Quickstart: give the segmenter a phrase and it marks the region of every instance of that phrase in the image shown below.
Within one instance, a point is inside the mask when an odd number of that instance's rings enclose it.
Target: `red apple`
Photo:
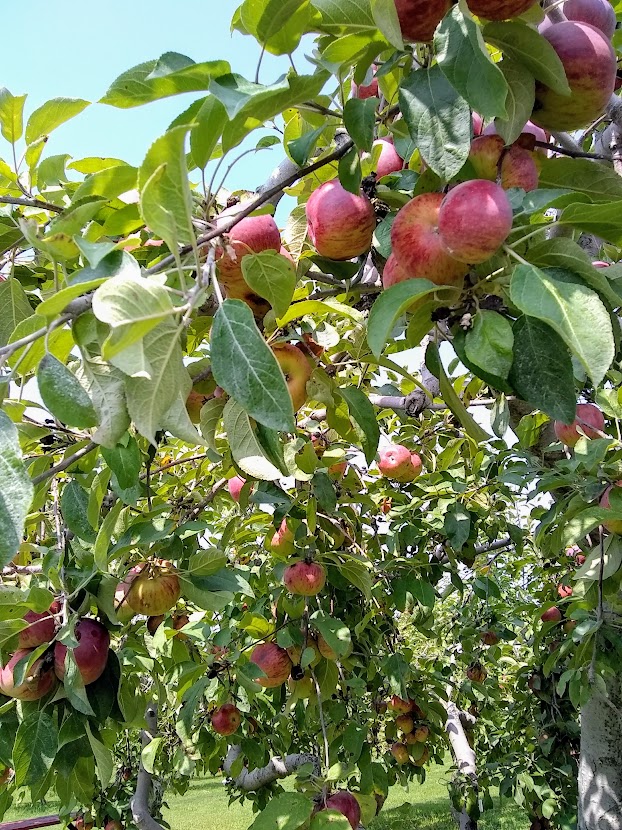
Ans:
[[[391,254],[387,260],[383,270],[382,277],[383,288],[387,289],[396,284],[412,278],[399,264],[394,254]]]
[[[115,591],[114,602],[115,613],[120,623],[124,623],[128,622],[134,617],[136,613],[129,603],[128,596],[130,590],[133,582],[142,570],[143,565],[137,565],[130,569],[122,581],[118,583]]]
[[[467,0],[467,5],[472,13],[480,17],[490,20],[503,20],[513,18],[521,15],[538,2],[538,0]]]
[[[395,4],[403,38],[408,41],[417,42],[428,42],[432,40],[437,26],[451,7],[451,0],[395,0]]]
[[[541,614],[541,618],[542,622],[553,622],[558,623],[562,618],[562,614],[559,608],[553,606]]]
[[[161,615],[150,616],[147,620],[147,631],[151,634],[153,637],[160,626],[164,621],[165,615],[161,614]]]
[[[603,413],[596,405],[589,403],[577,404],[575,420],[570,424],[565,424],[559,421],[554,421],[554,431],[557,438],[568,447],[574,447],[581,437],[578,428],[590,439],[599,438],[598,432],[603,432],[605,427],[605,421]]]
[[[610,263],[609,263],[602,261],[592,261],[592,266],[596,268],[606,268],[610,267]]]
[[[551,25],[543,33],[559,57],[564,67],[571,92],[570,96],[561,95],[540,82],[536,83],[536,101],[531,121],[551,131],[574,130],[590,124],[602,115],[614,90],[617,70],[616,56],[611,44],[599,30],[587,24],[570,21],[565,21]]]
[[[560,583],[557,587],[557,592],[560,598],[565,599],[571,597],[573,594],[573,587],[565,585]]]
[[[93,830],[94,824],[91,819],[87,819],[82,815],[78,815],[72,819],[72,823],[76,830]]]
[[[316,596],[323,588],[326,581],[326,572],[324,567],[320,564],[316,562],[300,561],[296,563],[288,566],[284,571],[283,580],[285,586],[292,594],[304,596]]]
[[[477,660],[469,665],[466,672],[467,678],[473,682],[479,683],[483,683],[487,676],[487,671]]]
[[[143,564],[139,573],[133,580],[127,596],[127,602],[135,613],[153,616],[166,613],[174,607],[181,595],[181,587],[176,571],[170,562],[163,560],[154,560]]]
[[[242,720],[242,715],[234,704],[228,703],[219,707],[212,713],[211,722],[214,731],[223,736],[229,736],[236,732],[241,724]]]
[[[540,127],[528,120],[521,130],[521,135],[533,135],[536,141],[548,142],[550,137],[548,133]],[[494,122],[491,122],[481,133],[481,135],[498,135],[497,130]],[[544,154],[548,152],[545,148],[538,147],[536,150]]]
[[[495,645],[499,643],[499,636],[493,629],[489,629],[481,633],[481,639],[484,644],[490,646]]]
[[[531,152],[516,144],[506,148],[503,139],[497,135],[486,134],[472,140],[469,159],[477,178],[498,181],[500,175],[500,184],[504,189],[515,188],[521,188],[526,191],[537,189],[539,174]]]
[[[616,26],[616,14],[609,0],[565,0],[562,10],[567,20],[585,23],[593,26],[601,31],[607,39],[611,39],[614,33]]]
[[[472,111],[472,132],[474,137],[481,135],[483,131],[483,120],[480,114]]]
[[[380,459],[378,467],[382,475],[387,478],[402,483],[407,483],[416,479],[420,474],[422,470],[422,462],[420,457],[402,445],[397,444],[385,447],[380,450]]]
[[[377,69],[377,65],[373,63],[372,67],[374,75],[370,83],[366,85],[365,84],[357,85],[353,80],[351,83],[351,96],[357,98],[364,100],[373,97],[377,97],[379,90],[378,81],[375,76],[375,72]]]
[[[227,484],[228,490],[231,496],[236,503],[238,503],[240,499],[240,494],[243,487],[247,480],[239,476],[235,476],[229,479]]]
[[[281,247],[281,239],[279,230],[273,217],[269,215],[250,216],[243,219],[228,232],[224,250],[218,249],[220,256],[217,262],[218,275],[225,281],[230,283],[237,280],[243,280],[241,265],[241,260],[245,255],[270,250],[279,251]],[[231,212],[235,212],[236,208],[231,208]]]
[[[56,682],[53,669],[45,657],[38,658],[27,672],[21,683],[15,686],[13,673],[17,663],[29,657],[34,649],[19,649],[13,654],[5,665],[0,668],[0,690],[3,694],[18,700],[29,701],[35,701],[41,699],[52,689]]]
[[[406,745],[400,742],[392,743],[391,749],[391,753],[399,765],[407,764],[410,760],[410,756]]]
[[[622,481],[617,481],[615,484],[608,487],[603,494],[600,500],[600,507],[606,509],[610,509],[610,500],[609,495],[614,486],[615,488],[622,487]],[[622,534],[622,519],[613,519],[603,522],[603,526],[610,532],[613,533]]]
[[[58,614],[60,610],[60,602],[54,601],[47,612],[38,613],[31,610],[24,614],[23,620],[28,623],[28,627],[19,632],[18,639],[18,645],[20,649],[33,648],[50,641],[54,638],[56,631],[56,621],[52,615]]]
[[[584,564],[586,560],[586,556],[584,554],[578,553],[575,557],[575,562],[578,567],[582,567]]]
[[[404,714],[410,714],[413,710],[413,701],[404,699],[394,694],[388,704],[388,707],[393,711]]]
[[[257,665],[264,673],[265,677],[260,677],[256,679],[257,683],[265,688],[274,688],[283,684],[288,678],[291,672],[293,666],[287,651],[271,641],[259,645],[254,648],[250,657],[250,661]]]
[[[207,399],[207,396],[194,389],[191,389],[186,400],[186,408],[191,421],[195,424],[200,423],[200,416],[201,410]]]
[[[286,558],[294,552],[294,532],[288,527],[285,517],[281,523],[278,530],[274,532],[269,545],[270,551],[279,558]]]
[[[110,635],[103,625],[95,620],[84,618],[77,623],[75,630],[75,634],[78,644],[73,650],[73,656],[85,686],[96,681],[102,674],[106,666],[110,644]],[[54,651],[54,667],[57,678],[62,681],[65,675],[65,659],[67,651],[67,646],[57,642]]]
[[[468,270],[464,263],[451,256],[444,247],[439,234],[439,213],[443,197],[441,193],[428,193],[417,196],[400,209],[391,228],[392,253],[401,270],[411,277],[427,279],[438,285],[460,285]]]
[[[398,172],[404,168],[404,161],[398,154],[390,137],[383,137],[373,142],[373,147],[380,146],[381,148],[380,155],[377,163],[376,170],[377,178],[381,178],[394,172]]]
[[[283,372],[292,401],[295,413],[303,406],[307,399],[306,385],[311,376],[312,370],[309,360],[305,356],[295,345],[288,343],[277,343],[271,348]]]
[[[123,830],[123,824],[117,820],[111,819],[106,822],[105,826],[105,830]]]
[[[345,190],[337,179],[324,183],[311,194],[306,206],[306,210],[308,234],[312,244],[321,256],[334,260],[347,260],[369,251],[376,223],[373,206],[366,196],[353,194]]]
[[[504,190],[494,182],[482,179],[476,179],[459,184],[444,197],[439,211],[438,224],[440,240],[452,257],[463,262],[477,264],[485,261],[491,257],[505,241],[512,227],[513,217],[511,205]]]
[[[354,795],[346,791],[339,791],[329,797],[326,801],[325,809],[335,810],[343,814],[348,820],[353,830],[357,830],[360,822],[361,815],[361,811],[359,803]]]
[[[411,733],[414,728],[414,721],[413,717],[409,714],[402,714],[397,717],[395,722],[398,730],[406,734]]]

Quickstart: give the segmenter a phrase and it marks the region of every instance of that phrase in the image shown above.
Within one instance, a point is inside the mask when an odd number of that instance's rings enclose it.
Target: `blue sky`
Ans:
[[[57,97],[81,98],[94,102],[101,98],[113,79],[130,67],[168,51],[182,52],[197,62],[218,59],[229,60],[233,70],[253,80],[260,48],[252,38],[229,32],[230,20],[240,0],[103,0],[87,3],[77,0],[4,0],[0,18],[4,32],[0,84],[16,95],[27,93],[26,116],[46,100]],[[169,123],[201,94],[174,97],[128,111],[95,104],[54,132],[46,148],[46,155],[68,153],[75,158],[96,155],[120,157],[133,164],[141,162],[151,142],[165,131]],[[226,186],[230,189],[242,187],[254,189],[280,160],[282,151],[277,147],[275,152],[266,151],[244,158],[231,174]],[[267,55],[263,58],[260,82],[271,83],[288,70],[288,60]],[[10,147],[0,138],[0,156],[10,162]]]

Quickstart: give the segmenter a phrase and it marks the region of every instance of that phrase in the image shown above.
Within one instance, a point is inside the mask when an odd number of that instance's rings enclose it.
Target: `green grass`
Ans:
[[[447,767],[435,766],[430,769],[426,782],[423,786],[414,784],[408,790],[401,787],[393,787],[381,813],[370,825],[370,830],[457,830],[451,815],[445,780]],[[172,796],[168,799],[169,809],[165,809],[165,817],[173,830],[190,830],[195,827],[204,830],[247,830],[254,818],[250,803],[229,805],[227,791],[220,778],[193,781],[184,796]],[[480,823],[481,830],[525,830],[527,822],[523,813],[511,804],[487,813]],[[10,810],[2,820],[6,821],[54,813],[55,807],[53,801],[43,805],[26,805]]]

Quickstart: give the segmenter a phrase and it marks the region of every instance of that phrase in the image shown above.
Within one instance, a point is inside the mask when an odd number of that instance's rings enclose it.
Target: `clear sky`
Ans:
[[[126,69],[169,51],[181,52],[198,62],[217,59],[229,60],[233,70],[253,81],[260,48],[253,39],[229,31],[231,16],[241,0],[92,0],[0,0],[0,19],[4,33],[0,73],[0,84],[16,95],[28,93],[25,115],[47,100],[56,97],[82,98],[94,102],[101,98],[112,81]],[[194,100],[202,96],[198,93],[171,98],[127,111],[95,104],[54,132],[46,148],[46,155],[68,153],[75,158],[99,155],[119,157],[133,164],[141,162],[151,142],[165,131],[170,122]],[[253,190],[282,158],[282,148],[245,157],[233,171],[226,185],[230,189],[245,187]],[[272,83],[289,68],[287,59],[265,55],[259,82]],[[0,137],[0,156],[10,162],[9,146]],[[253,136],[253,147],[260,133]]]

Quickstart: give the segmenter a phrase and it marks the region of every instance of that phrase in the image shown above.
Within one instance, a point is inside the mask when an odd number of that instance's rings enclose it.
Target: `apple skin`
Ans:
[[[197,424],[200,423],[200,416],[201,410],[207,399],[207,397],[203,394],[192,388],[186,400],[186,407],[189,417],[193,424]]]
[[[498,21],[513,18],[521,15],[537,3],[539,0],[467,0],[467,5],[472,13],[485,19]]]
[[[262,677],[256,678],[256,682],[264,688],[275,688],[283,684],[288,678],[293,667],[291,660],[286,650],[280,647],[276,643],[270,642],[260,644],[254,648],[250,656],[250,661],[254,663],[263,671],[266,676]]]
[[[483,131],[483,121],[482,117],[479,113],[472,111],[472,133],[474,137],[482,135]]]
[[[397,712],[403,714],[410,714],[413,710],[413,702],[409,700],[405,700],[400,697],[394,694],[388,704],[388,706],[392,711]]]
[[[18,686],[14,686],[13,677],[13,671],[17,663],[31,654],[32,649],[18,649],[10,658],[4,666],[0,668],[0,691],[4,694],[15,699],[25,701],[36,701],[45,696],[55,686],[56,679],[52,666],[47,667],[43,657],[38,658],[31,667],[23,682]]]
[[[540,82],[536,82],[536,103],[530,120],[549,131],[562,131],[578,129],[591,123],[601,116],[615,88],[617,67],[615,53],[610,43],[599,30],[587,24],[570,21],[564,21],[548,27],[543,33],[558,55],[564,67],[571,92],[570,96],[560,95]]]
[[[286,588],[293,594],[303,596],[315,596],[323,589],[326,581],[326,573],[325,569],[321,564],[314,562],[299,561],[287,567],[284,572],[283,581]]]
[[[126,600],[135,613],[153,616],[166,613],[172,609],[177,602],[181,594],[181,588],[178,576],[171,563],[164,560],[154,560],[140,566],[140,573],[134,578]]]
[[[385,290],[398,283],[411,279],[410,275],[400,266],[394,254],[391,254],[387,260],[382,273],[382,279],[383,287]]]
[[[558,623],[562,618],[562,614],[559,608],[553,606],[542,613],[540,618],[544,623],[551,622]]]
[[[425,743],[428,738],[430,733],[430,728],[426,725],[421,725],[415,730],[413,734],[416,742]]]
[[[454,258],[464,262],[475,264],[482,263],[491,257],[506,239],[512,227],[513,217],[512,208],[504,190],[496,183],[483,179],[476,179],[459,184],[444,197],[440,207],[438,224],[440,237],[447,250]]]
[[[393,756],[399,765],[402,765],[410,762],[410,757],[406,744],[399,742],[397,742],[392,744],[390,751]]]
[[[25,613],[23,618],[29,625],[29,627],[19,632],[18,639],[18,647],[21,649],[34,648],[52,640],[56,632],[56,622],[53,615],[60,613],[60,602],[54,601],[47,612],[38,613],[31,610]]]
[[[592,261],[592,266],[596,268],[606,268],[610,267],[610,263],[609,263],[602,261]]]
[[[377,178],[382,178],[392,173],[401,171],[404,167],[404,161],[398,154],[390,137],[383,137],[373,142],[373,147],[380,146],[381,148],[380,155],[377,163],[376,170]]]
[[[600,507],[606,509],[610,509],[610,500],[609,495],[613,488],[622,487],[622,481],[618,481],[613,485],[609,486],[605,491],[602,496],[599,503]],[[614,519],[607,521],[603,521],[603,526],[611,533],[622,534],[622,519]]]
[[[469,156],[469,160],[475,172],[476,177],[496,182],[500,171],[500,184],[504,189],[515,188],[520,188],[526,191],[537,189],[539,176],[537,167],[531,153],[516,143],[506,148],[500,135],[485,134],[472,141]]]
[[[242,715],[234,704],[228,703],[219,707],[212,713],[211,720],[212,727],[214,731],[223,736],[229,736],[235,733],[241,724],[242,720]]]
[[[269,548],[272,553],[279,558],[286,558],[294,552],[294,532],[288,527],[285,517],[279,527],[274,533],[269,544]]]
[[[359,803],[354,795],[346,791],[339,791],[329,797],[326,801],[325,809],[335,810],[343,814],[348,820],[353,830],[357,830],[360,822],[361,815],[361,811]]]
[[[575,421],[568,425],[558,421],[554,421],[554,431],[557,439],[569,447],[574,447],[582,436],[577,429],[578,426],[582,429],[587,437],[591,439],[599,437],[597,430],[601,432],[605,429],[605,420],[602,412],[598,407],[593,404],[587,403],[577,404]]]
[[[130,621],[134,617],[136,613],[129,603],[128,599],[128,595],[134,580],[138,577],[142,570],[142,565],[138,565],[132,567],[125,576],[123,580],[119,582],[115,591],[114,602],[115,613],[120,623],[124,624]]]
[[[548,142],[550,138],[549,134],[539,126],[528,120],[521,130],[521,135],[533,135],[537,141]],[[491,122],[488,126],[481,131],[480,135],[498,135],[496,127],[494,122]],[[536,147],[536,151],[546,155],[549,152],[544,148]]]
[[[235,476],[228,480],[227,486],[229,493],[235,502],[239,504],[241,490],[246,482],[246,480],[240,476]]]
[[[94,825],[92,820],[85,820],[84,816],[80,815],[75,817],[72,821],[72,823],[77,830],[93,830]]]
[[[272,346],[272,350],[284,374],[295,413],[305,404],[307,398],[306,385],[312,374],[311,366],[307,358],[295,345],[287,343],[279,343]]]
[[[224,249],[217,249],[221,256],[217,261],[217,268],[219,276],[226,282],[242,279],[241,259],[246,255],[267,250],[279,251],[281,247],[281,236],[277,225],[273,217],[268,215],[250,216],[243,219],[228,232],[228,240]]]
[[[123,830],[123,826],[121,822],[111,819],[105,825],[104,830]]]
[[[441,241],[438,228],[440,207],[443,201],[443,195],[439,193],[428,193],[417,196],[400,209],[391,228],[392,253],[401,271],[413,278],[425,278],[438,285],[461,285],[468,268],[449,254]]]
[[[499,636],[493,629],[489,629],[481,633],[480,637],[483,644],[490,646],[495,645],[499,643]]]
[[[560,583],[557,587],[557,592],[559,597],[563,599],[570,598],[573,594],[573,589],[571,586],[567,586]]]
[[[567,20],[578,22],[586,23],[593,26],[601,31],[607,39],[612,39],[616,26],[616,17],[614,9],[609,0],[567,0],[563,5],[563,12]]]
[[[408,41],[417,42],[428,42],[432,40],[437,26],[451,7],[451,0],[395,0],[398,17],[403,38]]]
[[[357,85],[353,80],[351,83],[351,96],[363,100],[373,97],[378,97],[379,90],[378,81],[375,75],[378,67],[375,63],[372,65],[373,77],[370,83],[366,85],[365,84]]]
[[[79,645],[73,649],[74,659],[85,686],[95,682],[103,673],[107,662],[110,645],[110,634],[102,624],[95,620],[83,618],[76,624],[75,633]],[[66,646],[57,642],[54,651],[54,669],[59,680],[63,681],[65,673],[65,658],[67,650]]]
[[[312,244],[321,256],[334,260],[347,260],[367,252],[371,246],[373,234],[376,224],[374,209],[370,201],[366,196],[353,194],[345,190],[337,179],[324,183],[311,194],[306,206],[307,226],[308,234]]]
[[[409,714],[402,714],[397,717],[395,722],[398,729],[402,732],[406,734],[413,732],[414,726],[414,721],[413,717]]]
[[[396,444],[385,447],[380,450],[380,460],[378,463],[378,467],[381,473],[385,478],[402,483],[406,483],[414,481],[420,474],[422,470],[422,462],[420,457],[402,445]]]

